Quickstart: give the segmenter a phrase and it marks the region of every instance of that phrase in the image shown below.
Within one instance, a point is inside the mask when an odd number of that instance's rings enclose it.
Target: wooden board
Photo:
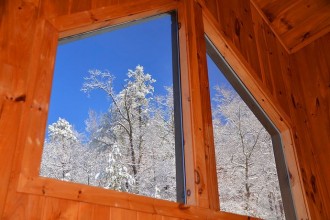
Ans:
[[[292,132],[298,160],[300,167],[298,177],[302,178],[305,190],[302,198],[306,198],[311,217],[317,219],[327,219],[329,215],[329,190],[327,182],[329,182],[329,172],[326,164],[329,157],[329,105],[330,100],[329,91],[329,78],[330,74],[329,67],[330,60],[328,54],[324,51],[329,51],[329,34],[309,44],[295,54],[288,53],[287,48],[283,48],[283,43],[279,37],[264,19],[254,4],[251,4],[252,17],[246,17],[245,23],[252,22],[254,25],[254,35],[258,53],[248,58],[254,60],[258,60],[260,65],[259,69],[254,67],[248,60],[244,52],[244,45],[239,46],[232,34],[236,27],[233,23],[228,22],[222,23],[226,20],[232,21],[236,18],[228,18],[231,16],[220,16],[224,13],[228,13],[228,8],[218,6],[218,10],[211,9],[209,13],[219,13],[214,16],[217,20],[219,32],[222,33],[225,40],[224,48],[228,48],[228,42],[236,48],[231,48],[238,51],[238,58],[242,57],[253,70],[248,72],[261,72],[254,74],[254,78],[261,83],[261,87],[268,92],[268,96],[280,106],[289,117],[286,118],[292,126]],[[282,3],[283,8],[279,10],[286,8],[286,4],[292,4],[297,1],[289,1],[286,3]],[[203,5],[203,2],[210,5],[210,1],[201,1]],[[258,1],[267,5],[270,2]],[[296,177],[293,181],[297,181]]]
[[[292,0],[277,0],[271,1],[255,0],[251,0],[254,7],[258,10],[260,14],[269,25],[270,27],[277,36],[279,40],[289,53],[294,53],[312,42],[328,33],[330,30],[330,2],[326,0],[309,0],[305,1],[299,0],[300,1]]]
[[[194,1],[186,0],[139,0],[133,2],[129,0],[86,0],[82,1],[70,0],[7,0],[0,3],[0,169],[2,176],[0,183],[0,216],[4,219],[54,219],[58,218],[101,219],[249,219],[252,218],[216,211],[218,203],[215,194],[216,182],[213,174],[212,135],[209,122],[211,114],[202,99],[205,95],[200,88],[208,88],[205,70],[206,66],[203,41],[205,24],[200,20],[201,13],[208,12],[216,30],[214,35],[226,51],[224,55],[234,54],[231,58],[240,60],[244,64],[246,73],[244,80],[261,88],[259,101],[264,102],[263,106],[274,106],[280,110],[269,116],[279,123],[279,129],[291,126],[287,139],[295,141],[291,143],[298,150],[287,153],[293,157],[297,157],[300,170],[295,172],[291,180],[300,187],[302,178],[304,191],[300,202],[304,203],[306,197],[311,219],[330,219],[330,198],[328,161],[330,157],[330,91],[330,58],[329,49],[330,34],[326,34],[329,20],[328,2],[322,0],[312,1],[309,7],[301,1],[263,1],[235,0],[231,1],[203,0]],[[187,186],[191,195],[188,199],[189,205],[177,204],[159,200],[113,192],[102,198],[104,191],[91,188],[83,188],[78,184],[67,184],[49,180],[36,181],[37,169],[30,170],[29,166],[36,167],[40,161],[40,147],[30,152],[26,146],[41,146],[43,135],[42,131],[33,124],[43,127],[44,123],[40,118],[46,118],[49,93],[45,92],[50,81],[57,35],[65,36],[113,24],[136,19],[176,8],[179,12],[180,32],[180,46],[183,95],[183,106],[185,113],[185,145],[187,176]],[[276,15],[271,22],[265,14]],[[31,136],[31,143],[27,142],[27,136]],[[18,184],[20,176],[24,181]],[[21,163],[29,165],[21,167]],[[38,89],[37,85],[45,86]],[[294,28],[290,28],[292,22]]]

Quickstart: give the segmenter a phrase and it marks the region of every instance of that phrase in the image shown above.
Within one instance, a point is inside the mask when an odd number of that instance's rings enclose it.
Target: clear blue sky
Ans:
[[[149,73],[157,80],[154,84],[155,90],[155,94],[164,94],[163,86],[172,86],[172,64],[171,31],[171,17],[168,15],[108,32],[94,35],[94,36],[64,44],[59,45],[57,52],[50,107],[48,119],[48,125],[57,121],[59,117],[64,118],[74,125],[75,129],[83,133],[85,129],[85,121],[88,117],[88,112],[91,108],[97,112],[106,112],[110,104],[104,93],[98,92],[92,92],[90,98],[80,90],[84,81],[84,77],[88,76],[88,70],[94,69],[107,70],[116,76],[115,83],[115,88],[117,92],[121,90],[128,69],[134,70],[137,65],[143,65],[145,72]],[[208,58],[210,84],[211,88],[216,84],[227,84],[212,60]]]
[[[50,107],[48,119],[48,124],[56,122],[60,116],[64,118],[74,125],[79,132],[83,132],[85,128],[84,122],[87,118],[89,109],[95,110],[98,112],[104,112],[109,108],[109,103],[105,95],[99,92],[93,92],[90,97],[81,91],[85,76],[88,76],[88,70],[95,69],[110,71],[115,76],[116,90],[117,92],[121,90],[128,69],[134,70],[137,65],[144,66],[145,73],[149,73],[156,79],[156,83],[154,83],[155,93],[164,94],[163,86],[172,86],[172,64],[171,31],[171,18],[169,15],[140,23],[83,39],[70,42],[59,46],[57,52]]]
[[[211,98],[215,96],[215,93],[214,88],[216,85],[223,86],[226,88],[228,88],[233,89],[233,88],[229,82],[227,80],[220,70],[209,56],[207,55],[208,74],[209,80],[209,84],[211,96]]]

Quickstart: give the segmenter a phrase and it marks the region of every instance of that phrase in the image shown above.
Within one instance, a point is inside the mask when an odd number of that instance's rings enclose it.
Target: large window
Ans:
[[[112,28],[108,28],[62,39],[57,52],[46,136],[41,164],[40,175],[45,177],[126,192],[173,201],[184,201],[184,185],[182,147],[179,78],[176,19],[175,14],[165,14],[160,16]]]
[[[206,39],[208,56],[207,59],[211,101],[213,130],[216,159],[216,165],[220,206],[220,210],[239,214],[252,216],[267,219],[295,219],[295,212],[290,189],[289,180],[279,133],[267,116],[235,74],[225,60],[208,39]]]

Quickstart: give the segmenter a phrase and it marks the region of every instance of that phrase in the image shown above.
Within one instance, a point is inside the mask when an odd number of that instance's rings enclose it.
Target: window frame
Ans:
[[[23,148],[22,155],[22,159],[18,167],[19,176],[18,180],[17,191],[25,193],[68,199],[118,207],[127,208],[154,213],[156,209],[165,209],[160,207],[166,207],[165,212],[169,207],[176,208],[179,203],[184,204],[186,201],[185,192],[184,151],[183,146],[176,148],[176,163],[179,163],[177,175],[181,181],[177,181],[177,195],[178,201],[174,202],[138,195],[70,182],[63,181],[39,176],[44,139],[46,131],[46,126],[54,68],[57,46],[62,43],[62,39],[68,42],[78,35],[85,37],[84,33],[93,34],[100,30],[114,28],[127,24],[134,24],[162,14],[177,14],[182,8],[182,4],[176,1],[167,0],[148,4],[135,3],[118,6],[105,7],[89,11],[56,17],[49,20],[43,20],[39,21],[34,38],[34,54],[40,54],[40,59],[35,59],[31,66],[30,72],[32,76],[29,80],[29,87],[30,91],[33,96],[32,104],[28,108],[24,110],[28,119],[23,121],[20,125],[22,144]],[[180,92],[181,86],[180,78],[181,72],[180,60],[183,60],[179,53],[183,39],[179,37],[179,26],[175,24],[178,19],[178,15],[171,15],[172,19],[172,33],[173,73],[173,91],[176,96]],[[176,120],[180,120],[176,125],[176,136],[176,141],[183,143],[182,131],[183,127],[183,121],[190,121],[182,119],[184,113],[181,113],[181,94],[179,98],[175,98],[175,104]]]
[[[175,146],[176,178],[176,190],[177,194],[175,202],[180,203],[185,203],[186,199],[184,158],[183,139],[182,113],[181,94],[180,70],[178,32],[178,20],[176,11],[170,11],[158,14],[147,17],[142,18],[121,24],[117,24],[115,25],[77,34],[58,39],[58,45],[66,44],[72,42],[101,34],[108,32],[114,31],[118,29],[122,29],[162,17],[163,16],[170,16],[171,22],[171,31],[172,65],[172,77],[174,109],[175,133]],[[42,176],[46,178],[48,177]]]
[[[225,74],[227,79],[228,75],[234,83],[233,88],[241,87],[238,89],[244,93],[245,98],[255,100],[254,103],[247,103],[249,107],[257,111],[256,115],[261,118],[262,125],[269,123],[266,127],[267,131],[271,133],[277,170],[288,170],[286,172],[278,171],[279,178],[282,183],[280,184],[282,199],[285,200],[289,207],[285,207],[284,202],[283,203],[287,220],[291,217],[298,219],[309,219],[310,215],[304,193],[304,188],[301,174],[299,168],[299,164],[295,147],[293,140],[293,134],[289,118],[274,100],[266,87],[254,77],[255,72],[252,68],[246,61],[230,40],[223,34],[218,31],[221,29],[208,10],[203,10],[203,21],[204,33],[207,38],[208,42],[206,46],[210,51],[210,47],[213,47],[214,53],[218,53],[218,59],[223,59],[218,62],[225,62],[226,70],[233,73]],[[292,196],[282,194],[290,192]],[[221,205],[221,200],[218,204]]]
[[[202,123],[199,83],[195,81],[199,71],[195,67],[199,62],[191,62],[190,58],[196,60],[195,47],[190,44],[196,44],[193,26],[193,19],[190,15],[192,8],[196,3],[192,1],[185,1],[168,0],[154,1],[149,0],[141,2],[132,2],[123,4],[108,6],[46,19],[42,17],[38,20],[33,38],[32,52],[37,56],[32,62],[27,70],[29,77],[27,84],[27,99],[22,111],[23,116],[19,126],[20,137],[17,144],[22,147],[17,153],[18,161],[16,165],[16,192],[46,197],[51,197],[114,207],[163,215],[194,219],[203,216],[227,217],[240,218],[239,215],[227,213],[217,213],[209,209],[210,213],[205,212],[210,205],[208,187],[206,187],[207,175],[203,145],[204,141],[202,137],[201,129]],[[178,22],[178,33],[180,73],[183,140],[183,154],[185,159],[182,165],[185,169],[185,203],[179,203],[122,192],[53,179],[38,176],[41,162],[43,143],[45,137],[48,109],[58,40],[70,36],[106,27],[113,26],[172,11],[176,11]]]
[[[297,219],[290,183],[290,179],[288,170],[286,164],[285,156],[283,150],[281,135],[279,131],[270,119],[262,108],[256,101],[252,94],[248,90],[225,59],[221,54],[215,47],[209,38],[205,34],[206,47],[206,51],[209,56],[214,63],[231,85],[235,91],[242,99],[266,130],[271,137],[272,145],[276,167],[278,179],[283,205],[285,215],[286,219]],[[221,181],[219,184],[221,185]],[[220,206],[221,208],[221,201]]]
[[[161,0],[157,1],[145,0],[97,8],[65,15],[45,18],[41,14],[36,21],[36,28],[32,41],[32,52],[35,56],[25,71],[27,76],[26,87],[26,99],[21,109],[22,115],[18,128],[18,136],[13,174],[14,181],[17,192],[49,197],[54,197],[133,210],[175,217],[196,219],[204,217],[239,219],[246,218],[239,215],[218,211],[216,176],[213,172],[213,161],[210,125],[206,123],[203,114],[207,112],[201,101],[204,97],[205,87],[199,79],[205,72],[203,65],[199,64],[202,60],[206,61],[205,50],[199,48],[205,46],[204,32],[208,35],[216,47],[224,56],[270,118],[281,132],[282,139],[289,170],[294,182],[291,186],[298,217],[307,219],[310,215],[307,208],[299,166],[294,146],[291,126],[282,110],[278,108],[265,88],[253,78],[253,71],[240,54],[225,36],[207,8],[200,1],[180,0]],[[186,203],[182,204],[136,195],[68,182],[39,177],[39,169],[46,124],[51,85],[58,39],[77,34],[105,27],[128,22],[170,11],[177,11],[178,18],[180,74],[181,80],[181,93],[184,148],[186,183]]]

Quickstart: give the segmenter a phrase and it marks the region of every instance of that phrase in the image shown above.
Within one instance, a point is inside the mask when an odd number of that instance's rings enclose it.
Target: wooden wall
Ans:
[[[255,71],[255,78],[259,79],[268,89],[272,95],[289,117],[293,126],[294,138],[307,198],[312,219],[330,219],[330,172],[328,162],[330,158],[330,43],[330,32],[293,54],[288,54],[272,31],[253,5],[248,1],[233,0],[229,1],[205,0],[205,3],[218,21],[225,36],[233,43]]]
[[[49,19],[101,7],[131,4],[131,0],[6,0],[0,2],[0,174],[0,216],[4,219],[141,219],[212,219],[246,219],[248,218],[223,214],[217,214],[212,210],[206,208],[200,209],[196,208],[172,207],[168,212],[143,211],[143,207],[136,207],[132,210],[102,205],[17,192],[17,181],[20,171],[20,161],[24,144],[22,138],[27,131],[23,128],[19,131],[20,124],[27,120],[26,109],[35,108],[33,97],[34,91],[28,84],[36,79],[28,70],[33,69],[36,64],[36,56],[42,56],[36,52],[35,44],[41,43],[34,39],[41,20],[45,18]],[[221,31],[227,39],[231,41],[254,70],[254,77],[262,82],[268,89],[274,100],[278,102],[290,119],[294,132],[294,136],[309,208],[312,219],[330,219],[330,190],[327,183],[330,182],[330,174],[327,163],[330,158],[330,44],[330,34],[325,35],[293,54],[288,54],[256,9],[248,0],[233,0],[229,1],[205,0],[206,10],[210,11],[219,23]],[[136,0],[133,2],[151,2],[151,0]]]

